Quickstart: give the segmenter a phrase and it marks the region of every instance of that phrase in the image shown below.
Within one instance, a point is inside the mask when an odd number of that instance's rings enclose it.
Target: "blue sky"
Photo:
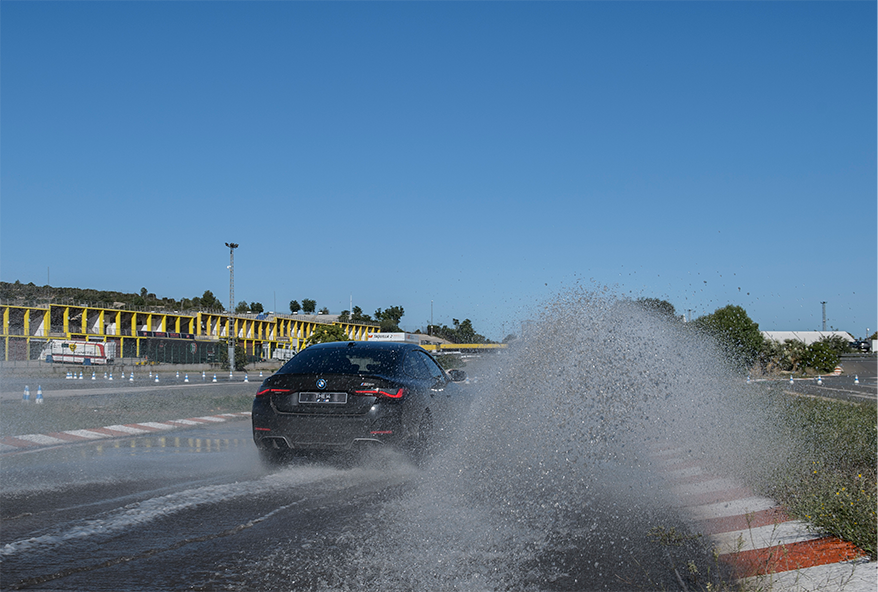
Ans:
[[[415,330],[433,319],[438,325],[469,317],[478,331],[499,340],[552,299],[576,287],[607,287],[619,296],[663,298],[698,317],[728,304],[742,305],[763,330],[821,329],[821,303],[826,300],[828,325],[861,336],[876,328],[876,3],[211,3],[2,2],[0,16],[0,280],[138,292],[142,286],[162,297],[193,297],[208,289],[228,301],[228,241],[237,242],[235,300],[258,301],[283,313],[291,299],[311,298],[334,312],[349,308],[350,298],[367,313],[393,305],[404,306],[403,329]]]

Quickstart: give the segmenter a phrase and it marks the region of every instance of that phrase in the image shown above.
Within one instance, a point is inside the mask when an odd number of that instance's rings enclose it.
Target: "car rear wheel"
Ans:
[[[431,411],[426,409],[419,422],[417,432],[413,439],[411,446],[411,455],[412,459],[418,466],[422,466],[428,457],[431,446],[434,426]]]
[[[275,448],[259,448],[259,453],[261,461],[266,465],[275,467],[286,463],[289,457],[289,451]]]

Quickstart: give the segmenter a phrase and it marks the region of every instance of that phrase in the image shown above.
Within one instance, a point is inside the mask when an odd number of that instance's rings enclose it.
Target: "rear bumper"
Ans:
[[[252,417],[253,438],[257,447],[266,449],[313,450],[345,450],[359,445],[388,444],[399,444],[405,441],[408,435],[398,413],[388,413],[388,409],[379,408],[361,416],[323,415],[309,414],[305,415],[277,413],[271,406],[254,402]]]

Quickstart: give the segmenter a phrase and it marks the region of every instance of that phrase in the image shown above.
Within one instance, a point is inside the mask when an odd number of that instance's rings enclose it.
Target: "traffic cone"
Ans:
[[[29,403],[30,399],[29,387],[25,385],[24,390],[23,397],[22,401],[25,403]]]
[[[202,380],[204,381],[206,378],[206,372],[204,371],[202,371]]]
[[[176,379],[179,379],[179,371],[177,371],[176,374]]]
[[[859,384],[859,382],[858,375],[855,375],[855,379],[854,384]]]
[[[93,373],[91,379],[92,380],[96,380],[96,374],[93,370]]]
[[[817,381],[817,385],[822,385],[823,383],[821,376],[818,375]]]
[[[248,376],[249,375],[245,374],[244,381],[245,383],[249,382]]]
[[[154,382],[157,383],[159,382],[159,376],[157,372],[156,371]]]
[[[217,382],[217,378],[215,373],[213,376],[212,382]]]
[[[111,371],[109,374],[108,380],[111,381],[113,380],[113,376]]]
[[[793,377],[794,376],[790,375],[790,379],[789,381],[792,386],[793,383]]]
[[[107,372],[104,372],[104,379],[107,379],[108,377]]]
[[[261,371],[260,370],[259,377],[263,377],[263,372]]]
[[[134,375],[133,371],[132,371],[129,376],[129,382],[133,382],[134,380]]]
[[[38,385],[37,393],[36,395],[35,404],[42,404],[44,401],[42,391],[40,386]]]
[[[747,383],[750,384],[751,380],[751,378],[749,374],[747,378]]]
[[[79,378],[79,380],[83,380],[83,373],[84,372],[80,371]]]
[[[188,374],[186,374],[184,378],[184,383],[188,383],[189,381]]]
[[[71,371],[68,370],[66,375],[66,379],[68,380],[72,378]]]

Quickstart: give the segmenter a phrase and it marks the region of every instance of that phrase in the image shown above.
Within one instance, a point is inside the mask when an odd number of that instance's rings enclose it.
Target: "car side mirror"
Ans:
[[[452,369],[447,372],[452,381],[457,382],[462,382],[466,380],[467,376],[465,371],[457,369]]]

